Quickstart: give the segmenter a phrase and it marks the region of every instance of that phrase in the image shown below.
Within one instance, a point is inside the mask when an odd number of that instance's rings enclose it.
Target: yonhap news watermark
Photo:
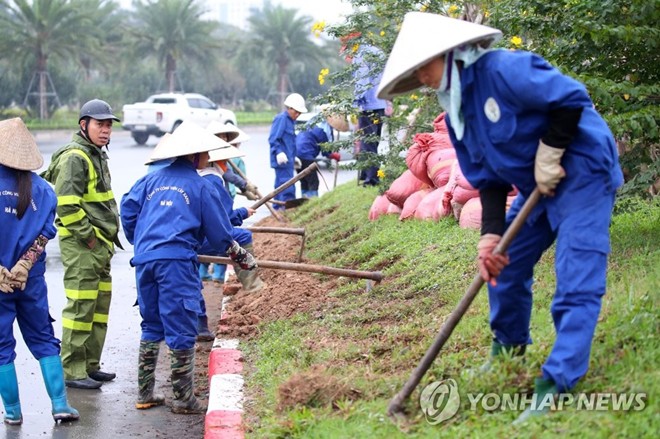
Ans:
[[[645,410],[649,396],[645,393],[561,393],[554,395],[549,394],[542,397],[535,394],[517,393],[480,393],[466,393],[468,404],[464,404],[463,409],[473,411],[482,410],[487,412],[506,411],[522,411],[533,406],[538,410],[559,411],[570,408],[574,410],[591,411],[628,411],[632,412]],[[428,423],[433,425],[442,423],[456,415],[461,408],[461,396],[459,392],[457,383],[453,378],[431,383],[422,390],[420,397],[420,405]]]

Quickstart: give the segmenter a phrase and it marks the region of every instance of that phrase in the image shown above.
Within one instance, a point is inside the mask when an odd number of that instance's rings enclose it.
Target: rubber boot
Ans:
[[[208,264],[200,263],[199,268],[199,274],[200,278],[202,281],[206,281],[211,280],[211,277],[208,272],[209,265]]]
[[[51,400],[52,406],[52,415],[55,422],[70,422],[79,420],[80,417],[79,412],[68,404],[61,359],[59,355],[55,355],[42,358],[39,361],[43,378],[47,392]]]
[[[161,394],[154,394],[155,380],[155,373],[160,346],[160,342],[140,341],[139,355],[138,360],[138,399],[135,405],[136,408],[142,410],[165,404],[165,397]]]
[[[554,381],[541,378],[540,377],[535,379],[535,389],[531,405],[511,424],[515,425],[519,425],[526,422],[529,418],[544,415],[548,413],[553,405],[554,396],[559,393]]]
[[[202,316],[198,316],[197,325],[197,329],[198,333],[196,339],[198,341],[215,341],[215,335],[209,330],[208,325],[208,319],[206,315]]]
[[[175,399],[174,399],[171,410],[175,414],[200,414],[205,413],[206,407],[200,403],[194,394],[194,367],[195,347],[190,349],[178,350],[173,349],[170,351],[171,359],[171,380]]]
[[[256,268],[252,270],[244,270],[237,266],[235,266],[236,275],[242,286],[244,292],[249,293],[254,293],[259,291],[264,288],[264,284],[258,273],[258,269]],[[248,244],[243,246],[244,249],[254,256],[253,246],[252,244]]]
[[[0,395],[4,405],[5,411],[4,423],[10,425],[21,425],[23,420],[21,410],[17,377],[14,362],[0,366]]]
[[[492,368],[494,361],[505,356],[509,357],[524,356],[526,349],[526,345],[506,345],[499,342],[495,339],[493,339],[491,349],[491,355],[489,360],[479,368],[478,373],[483,374],[489,372]]]
[[[226,265],[222,264],[214,264],[213,266],[212,279],[214,283],[219,284],[223,284],[225,279],[226,269]]]

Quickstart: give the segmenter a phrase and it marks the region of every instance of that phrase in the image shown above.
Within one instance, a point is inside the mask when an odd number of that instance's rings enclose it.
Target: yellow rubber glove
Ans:
[[[554,191],[561,179],[565,177],[565,172],[560,163],[565,150],[561,148],[555,148],[547,145],[540,141],[535,160],[535,179],[540,192],[544,195],[549,196],[554,196]]]

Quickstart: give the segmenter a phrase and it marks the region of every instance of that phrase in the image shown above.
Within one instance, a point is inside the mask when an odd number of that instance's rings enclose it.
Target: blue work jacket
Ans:
[[[566,150],[561,163],[567,175],[558,185],[555,197],[544,198],[535,211],[548,210],[548,217],[554,229],[564,216],[587,203],[595,184],[603,193],[614,193],[623,181],[615,141],[607,124],[597,112],[583,84],[563,74],[538,55],[521,51],[495,50],[484,55],[473,64],[461,71],[462,104],[461,109],[465,123],[465,132],[462,140],[457,140],[449,116],[447,121],[451,139],[455,147],[459,164],[468,181],[477,189],[515,185],[526,198],[535,187],[534,164],[539,141],[548,132],[550,111],[561,108],[583,108],[577,134]]]
[[[57,204],[57,200],[54,190],[45,180],[32,172],[32,201],[28,206],[22,218],[18,219],[16,210],[18,201],[15,170],[0,164],[0,227],[2,231],[2,237],[0,241],[0,264],[10,270],[18,261],[22,255],[26,253],[37,238],[42,235],[50,240],[56,236],[56,229],[54,223]],[[45,264],[46,252],[44,251],[29,272],[29,277],[43,275],[45,271]]]
[[[205,238],[216,248],[226,250],[232,243],[231,232],[232,228],[217,190],[207,181],[198,174],[193,164],[188,160],[180,158],[169,166],[144,176],[123,196],[121,204],[121,218],[124,232],[129,242],[135,245],[135,254],[131,264],[136,265],[160,259],[184,259],[197,260],[197,252]]]
[[[296,146],[295,142],[296,136],[294,129],[294,121],[290,116],[286,110],[275,116],[271,128],[268,141],[270,146],[270,160],[271,168],[275,168],[282,167],[282,168],[293,167],[296,154]],[[275,157],[282,151],[287,155],[288,163],[279,166]]]
[[[328,134],[329,130],[325,129],[322,125],[317,125],[298,133],[296,140],[296,154],[300,159],[309,160],[313,160],[318,156],[321,151],[320,144],[331,141],[331,134],[329,138]],[[323,155],[327,157],[330,153],[324,150]]]

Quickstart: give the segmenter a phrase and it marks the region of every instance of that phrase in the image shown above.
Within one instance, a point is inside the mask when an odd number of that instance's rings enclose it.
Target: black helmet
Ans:
[[[87,102],[82,106],[80,110],[79,121],[86,117],[90,117],[99,120],[103,120],[112,119],[118,122],[121,120],[119,118],[112,114],[112,110],[109,104],[102,100],[98,99],[94,99]]]

